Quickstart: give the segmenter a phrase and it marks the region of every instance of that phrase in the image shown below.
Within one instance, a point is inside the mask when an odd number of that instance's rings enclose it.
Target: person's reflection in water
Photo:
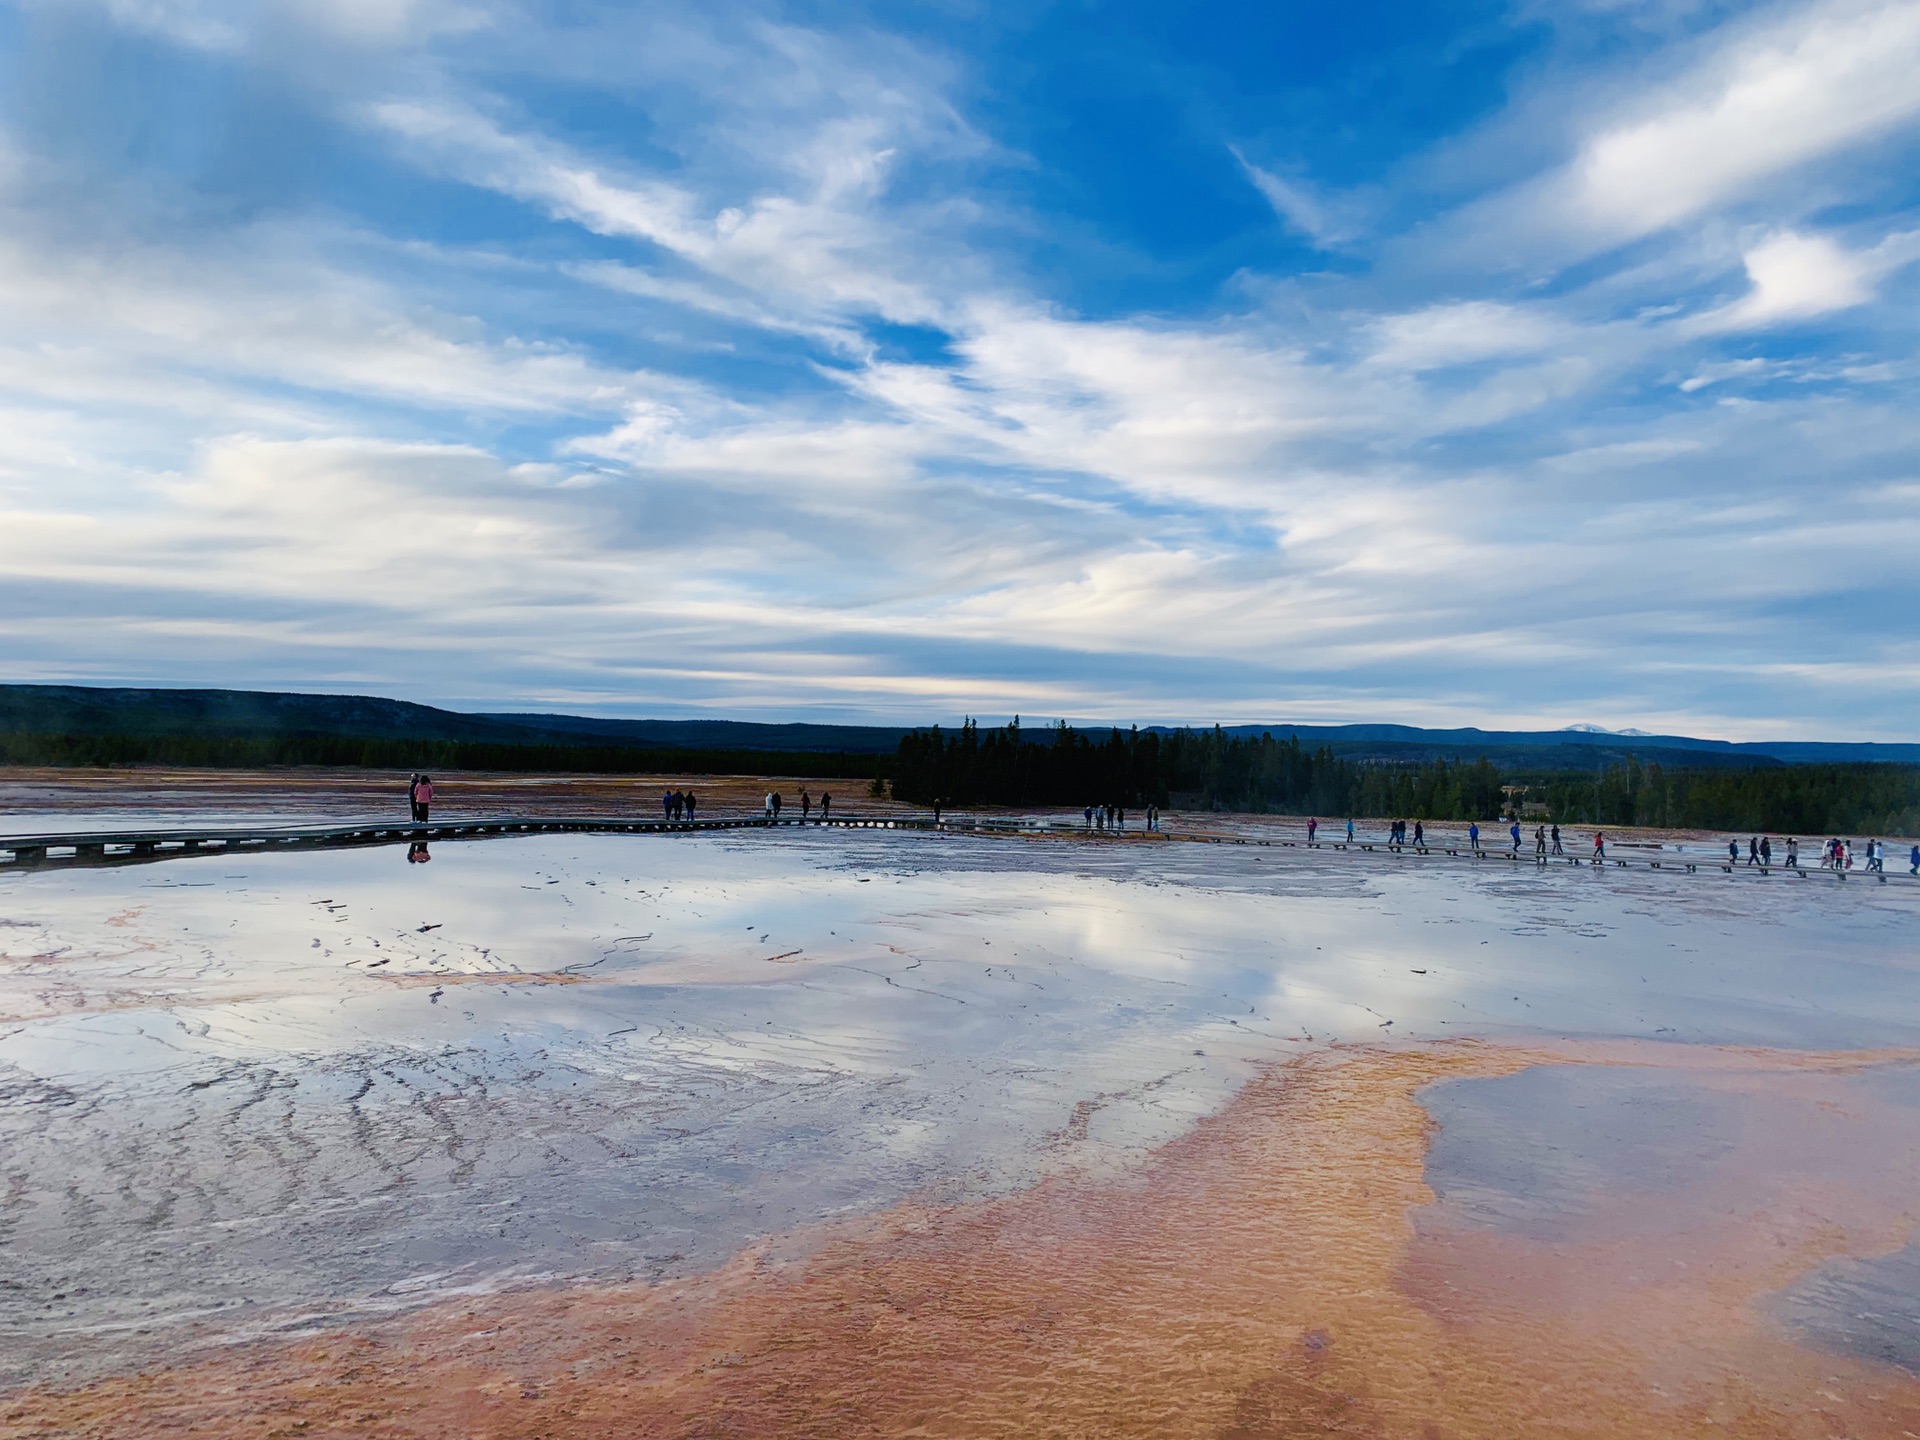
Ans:
[[[407,860],[408,864],[423,863],[429,863],[432,859],[427,843],[422,841],[415,841],[409,845]]]

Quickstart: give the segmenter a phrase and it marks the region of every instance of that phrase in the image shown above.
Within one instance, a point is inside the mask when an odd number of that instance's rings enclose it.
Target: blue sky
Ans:
[[[1216,4],[600,4],[585,0],[0,0],[0,667],[10,679],[368,691],[472,708],[873,719],[1354,720],[1548,727],[1577,722],[1745,738],[1914,739],[1920,659],[1920,4],[1574,0],[1349,7]]]

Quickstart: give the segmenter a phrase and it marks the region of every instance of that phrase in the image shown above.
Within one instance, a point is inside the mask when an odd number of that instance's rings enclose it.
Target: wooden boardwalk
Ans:
[[[840,829],[936,829],[931,821],[904,817],[845,816],[827,820],[743,815],[681,821],[610,817],[497,817],[421,822],[290,825],[279,823],[248,826],[231,823],[211,827],[0,836],[0,869],[82,864],[91,865],[136,863],[199,856],[274,853],[284,851],[459,841],[515,835],[578,833],[621,834],[664,834],[796,827]],[[941,830],[1017,831],[1031,829],[1014,822],[983,821],[942,824]]]

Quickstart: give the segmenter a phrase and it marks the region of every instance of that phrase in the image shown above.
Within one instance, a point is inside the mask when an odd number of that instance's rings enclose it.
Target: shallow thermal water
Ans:
[[[1832,1051],[1920,1046],[1920,889],[1703,875],[1494,868],[1325,851],[798,832],[771,835],[530,837],[434,846],[431,864],[407,863],[403,848],[191,859],[149,866],[0,874],[0,1382],[67,1381],[207,1338],[289,1331],[541,1279],[648,1279],[712,1269],[752,1240],[925,1197],[1004,1196],[1049,1174],[1113,1174],[1223,1106],[1260,1066],[1339,1042],[1579,1037]],[[1753,1160],[1774,1109],[1728,1081],[1580,1066],[1431,1086],[1421,1096],[1436,1121],[1428,1233],[1485,1231],[1568,1245],[1685,1189],[1708,1197]],[[1886,1258],[1834,1261],[1764,1303],[1811,1343],[1913,1365],[1915,1310],[1891,1301],[1860,1322],[1862,1294],[1902,1295],[1914,1253],[1888,1244]],[[1909,1072],[1896,1066],[1789,1097],[1810,1135],[1826,1102],[1871,1108],[1874,1120],[1809,1156],[1810,1171],[1895,1185],[1920,1146]]]

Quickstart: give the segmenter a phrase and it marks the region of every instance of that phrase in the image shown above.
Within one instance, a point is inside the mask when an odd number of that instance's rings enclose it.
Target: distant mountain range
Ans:
[[[360,738],[462,741],[525,745],[776,751],[790,753],[891,754],[909,727],[695,720],[618,719],[541,713],[464,713],[385,698],[204,689],[142,689],[55,685],[0,685],[0,733],[148,736],[176,735],[227,736],[341,735]],[[1671,767],[1748,766],[1850,761],[1920,762],[1920,744],[1774,741],[1740,743],[1580,726],[1550,731],[1488,731],[1475,728],[1433,729],[1391,724],[1325,725],[1272,724],[1223,727],[1230,736],[1255,737],[1268,733],[1359,760],[1489,759],[1506,768],[1591,769],[1623,761],[1629,754]],[[1047,738],[1044,725],[1030,730],[1037,742]]]

